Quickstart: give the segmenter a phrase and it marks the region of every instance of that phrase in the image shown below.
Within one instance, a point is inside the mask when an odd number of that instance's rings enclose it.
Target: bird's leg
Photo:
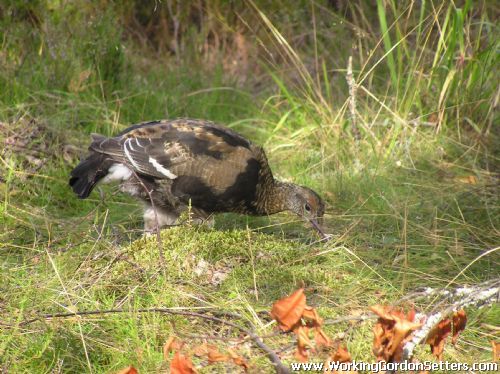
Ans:
[[[146,204],[144,211],[144,230],[147,232],[154,232],[158,224],[159,228],[166,226],[171,226],[175,224],[179,216],[179,214],[174,211],[171,211],[155,206],[156,210],[156,215],[154,208],[150,204]]]

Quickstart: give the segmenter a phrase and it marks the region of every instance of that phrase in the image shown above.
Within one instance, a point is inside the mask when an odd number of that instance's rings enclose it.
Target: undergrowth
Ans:
[[[276,334],[268,312],[273,302],[303,284],[310,302],[326,320],[359,313],[376,303],[394,303],[416,288],[472,284],[499,276],[498,149],[498,10],[489,2],[392,2],[300,2],[303,6],[291,9],[279,1],[272,5],[258,1],[229,5],[224,2],[127,2],[94,4],[41,1],[29,3],[11,0],[0,5],[1,50],[0,55],[0,192],[0,372],[113,372],[132,364],[142,372],[168,370],[161,348],[171,334],[193,341],[211,340],[237,346],[256,372],[272,371],[264,354],[228,327],[177,316],[137,312],[149,308],[207,309],[237,313],[256,327],[256,332],[289,363],[293,358],[290,336]],[[265,147],[275,176],[315,188],[326,199],[325,229],[334,236],[325,244],[291,214],[255,218],[226,214],[217,216],[214,230],[186,225],[162,231],[163,264],[155,237],[142,237],[141,206],[108,186],[96,189],[86,201],[77,200],[67,185],[68,173],[85,153],[91,131],[112,135],[134,122],[183,116],[203,118],[226,124]],[[497,306],[468,312],[468,326],[457,345],[445,349],[445,359],[453,361],[489,361],[499,319]],[[343,340],[356,360],[371,361],[371,322],[328,324],[326,333]],[[120,313],[55,319],[43,318],[26,325],[22,322],[47,314],[120,308]],[[220,364],[204,368],[204,372],[230,370]],[[416,353],[420,360],[432,358],[424,347]]]

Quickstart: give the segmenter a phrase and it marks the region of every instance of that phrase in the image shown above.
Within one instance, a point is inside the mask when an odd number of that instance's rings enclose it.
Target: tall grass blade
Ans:
[[[384,46],[387,53],[387,64],[389,68],[392,83],[394,88],[398,88],[398,82],[396,66],[394,56],[391,50],[393,46],[392,43],[388,27],[387,18],[385,8],[384,0],[377,0],[377,9],[379,21],[381,29]]]

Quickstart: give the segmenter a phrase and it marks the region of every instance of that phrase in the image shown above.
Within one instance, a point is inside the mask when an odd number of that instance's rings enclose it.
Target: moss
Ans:
[[[162,230],[161,235],[161,244],[166,272],[162,272],[160,248],[156,235],[145,236],[132,243],[123,251],[129,260],[117,262],[113,272],[117,283],[127,282],[133,278],[142,278],[145,273],[160,272],[164,275],[161,281],[203,284],[211,285],[215,288],[241,287],[245,289],[251,286],[252,267],[259,276],[267,280],[269,276],[275,277],[288,276],[293,279],[281,265],[289,259],[293,259],[297,254],[303,253],[304,244],[299,242],[283,240],[276,236],[253,232],[249,230],[230,230],[226,231],[186,225]]]

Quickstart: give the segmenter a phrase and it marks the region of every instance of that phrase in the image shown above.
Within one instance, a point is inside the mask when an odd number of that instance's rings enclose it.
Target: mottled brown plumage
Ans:
[[[204,220],[213,213],[226,212],[254,215],[267,215],[289,210],[311,221],[318,230],[316,219],[323,216],[324,205],[321,199],[315,192],[308,188],[275,180],[270,169],[264,150],[230,129],[207,121],[186,119],[147,122],[132,126],[115,137],[109,138],[99,135],[93,135],[93,140],[89,148],[90,154],[71,172],[70,185],[80,198],[86,198],[97,182],[119,180],[121,189],[145,202],[145,227],[150,231],[157,223],[161,226],[174,224],[179,215],[190,205],[198,220]]]

